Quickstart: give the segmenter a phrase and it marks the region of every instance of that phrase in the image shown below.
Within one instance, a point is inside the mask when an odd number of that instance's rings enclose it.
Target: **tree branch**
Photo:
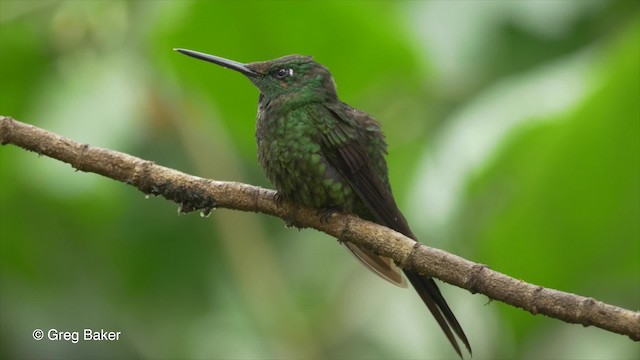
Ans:
[[[0,116],[0,141],[2,145],[11,144],[68,163],[77,170],[96,173],[133,186],[146,194],[160,195],[179,204],[182,212],[200,211],[206,213],[218,207],[236,210],[258,212],[282,218],[289,224],[300,228],[311,227],[326,233],[344,242],[352,242],[393,259],[401,267],[434,277],[456,286],[523,309],[533,314],[542,314],[567,322],[597,327],[626,336],[636,341],[640,340],[640,313],[611,305],[592,299],[527,283],[492,270],[485,265],[474,263],[441,250],[428,247],[383,226],[363,220],[351,214],[339,213],[323,222],[317,210],[302,207],[285,201],[279,202],[274,199],[275,191],[240,183],[213,181],[185,174],[127,154],[78,143],[42,129],[19,122],[11,118]]]

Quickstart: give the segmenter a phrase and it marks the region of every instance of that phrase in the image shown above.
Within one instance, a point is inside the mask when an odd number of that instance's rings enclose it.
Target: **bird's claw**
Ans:
[[[285,198],[283,194],[279,192],[277,192],[273,195],[273,199],[276,203],[278,207],[281,207],[283,203],[285,200]]]
[[[331,217],[335,216],[335,214],[341,209],[334,207],[327,207],[319,210],[318,213],[321,219],[321,222],[325,223],[328,222]]]

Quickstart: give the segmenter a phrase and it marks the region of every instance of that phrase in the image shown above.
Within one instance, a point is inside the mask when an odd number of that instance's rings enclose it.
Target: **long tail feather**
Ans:
[[[472,351],[467,338],[462,328],[443,297],[439,289],[432,278],[426,277],[410,271],[405,271],[405,274],[432,314],[445,334],[459,356],[462,358],[461,350],[456,339],[451,330],[453,330],[464,344],[469,353],[472,355]]]

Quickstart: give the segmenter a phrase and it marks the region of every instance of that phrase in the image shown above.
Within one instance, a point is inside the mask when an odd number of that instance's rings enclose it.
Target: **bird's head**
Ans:
[[[316,62],[310,56],[290,55],[272,60],[245,64],[219,57],[190,50],[180,49],[175,49],[183,54],[219,65],[239,72],[247,76],[258,89],[266,100],[275,100],[292,103],[332,100],[336,98],[336,87],[332,77],[327,68]]]

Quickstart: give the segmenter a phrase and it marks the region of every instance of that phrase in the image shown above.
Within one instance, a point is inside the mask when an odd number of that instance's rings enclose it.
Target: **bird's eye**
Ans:
[[[282,79],[293,74],[293,70],[290,68],[281,68],[276,71],[276,77],[280,79]]]

